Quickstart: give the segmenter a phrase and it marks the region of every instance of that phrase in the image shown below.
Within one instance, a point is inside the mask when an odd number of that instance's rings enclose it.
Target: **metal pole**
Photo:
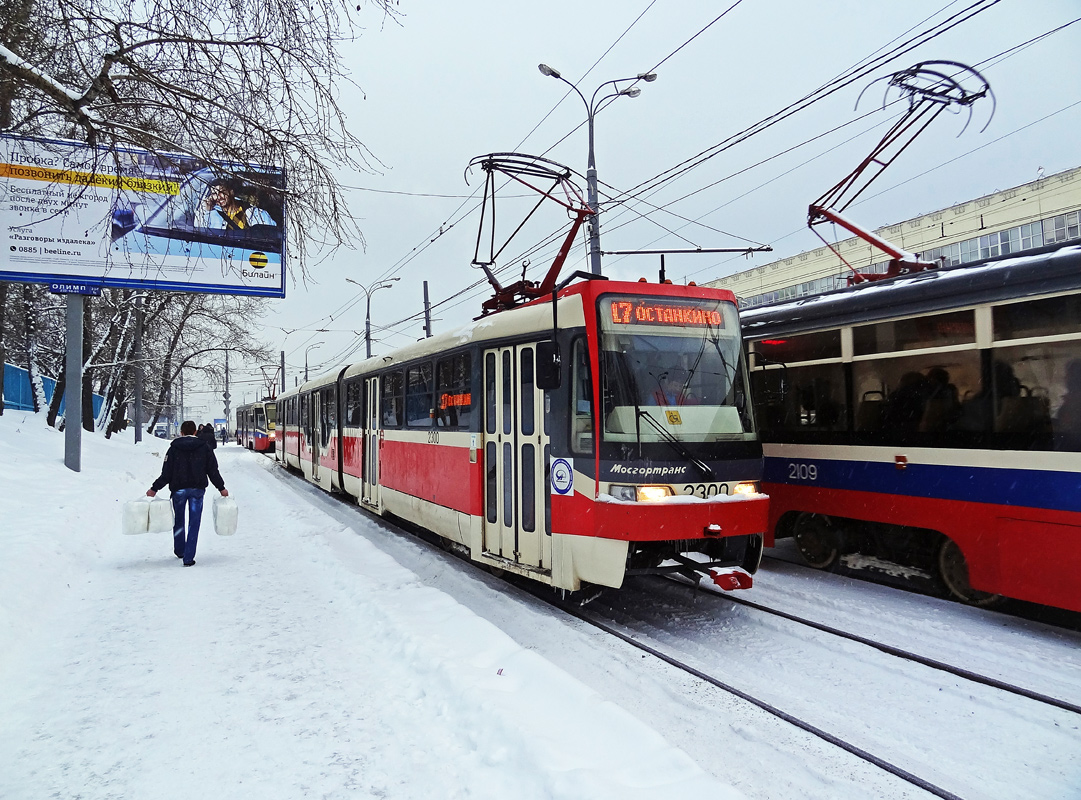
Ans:
[[[230,412],[230,400],[231,396],[229,388],[229,351],[226,349],[225,358],[225,389],[223,394],[224,404],[224,415],[226,420],[225,427],[228,434],[231,430],[230,421],[231,423]]]
[[[588,132],[587,188],[587,204],[594,213],[588,219],[589,231],[590,265],[592,274],[601,275],[600,225],[597,172],[595,159],[594,138],[594,109],[587,104]]]
[[[134,385],[134,407],[133,412],[134,430],[134,441],[139,444],[142,440],[142,427],[143,382],[142,341],[143,315],[143,294],[137,294],[135,300],[135,311],[136,325],[134,337],[135,366]]]
[[[65,432],[65,466],[76,472],[81,471],[82,394],[82,365],[84,297],[79,294],[66,294],[66,345]]]
[[[366,358],[371,358],[371,346],[370,323],[370,310],[371,292],[366,289],[365,291],[367,300],[366,307],[365,335],[366,347]]]
[[[179,415],[181,424],[185,421],[184,396],[184,392],[183,369],[181,368],[178,373],[179,389],[178,394],[179,404]]]
[[[280,371],[281,377],[280,381],[281,393],[285,393],[286,389],[285,358],[285,354],[284,350],[280,350]]]
[[[426,279],[423,283],[424,315],[425,320],[424,329],[426,338],[432,337],[431,328],[430,306],[428,288],[428,282]]]

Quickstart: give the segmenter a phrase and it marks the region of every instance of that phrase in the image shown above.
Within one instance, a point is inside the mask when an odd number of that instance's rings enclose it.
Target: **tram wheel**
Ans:
[[[945,538],[939,549],[937,559],[938,573],[950,596],[964,603],[979,607],[989,607],[1001,603],[1004,598],[1000,595],[974,589],[970,584],[967,566],[963,553],[958,545],[951,539]]]
[[[809,566],[820,569],[825,569],[831,566],[838,560],[840,553],[839,539],[827,516],[806,512],[799,515],[793,526],[793,534],[798,550]]]

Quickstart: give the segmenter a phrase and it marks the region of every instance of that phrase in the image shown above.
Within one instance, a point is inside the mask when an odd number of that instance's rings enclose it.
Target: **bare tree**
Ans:
[[[286,197],[292,223],[290,251],[303,278],[308,250],[364,243],[362,235],[344,197],[340,177],[351,171],[371,171],[380,165],[348,128],[339,97],[349,78],[341,60],[341,47],[357,35],[356,9],[341,0],[257,0],[251,3],[212,0],[48,0],[0,0],[0,131],[84,140],[118,162],[119,147],[134,146],[160,153],[194,157],[227,173],[229,163],[283,166],[287,175]],[[396,19],[396,0],[366,0],[380,20]]]

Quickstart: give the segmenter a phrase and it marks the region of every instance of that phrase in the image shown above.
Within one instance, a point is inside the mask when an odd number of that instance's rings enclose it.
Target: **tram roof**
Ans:
[[[371,358],[356,362],[340,364],[281,394],[279,399],[334,383],[343,375],[347,377],[372,373],[416,359],[448,352],[473,344],[550,331],[552,324],[552,309],[547,297],[535,302],[479,318],[455,330],[439,334]],[[584,326],[586,312],[583,297],[612,292],[664,295],[687,294],[703,297],[732,296],[729,290],[712,287],[603,280],[571,284],[559,295],[558,322],[560,328]]]
[[[751,339],[763,335],[790,335],[798,332],[936,312],[994,302],[1053,294],[1081,288],[1081,246],[1049,248],[1028,255],[1002,257],[944,269],[930,270],[889,280],[869,282],[806,298],[740,311],[743,334]]]

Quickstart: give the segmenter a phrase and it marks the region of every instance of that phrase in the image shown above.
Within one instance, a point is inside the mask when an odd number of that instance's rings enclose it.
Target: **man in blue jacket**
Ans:
[[[146,495],[152,497],[168,483],[174,512],[174,554],[182,559],[185,567],[194,565],[204,496],[208,482],[212,482],[223,497],[229,494],[220,475],[214,453],[205,441],[196,436],[196,424],[191,420],[181,423],[181,436],[172,442],[167,453],[161,474],[153,483]],[[187,536],[185,538],[185,505],[188,510]]]

